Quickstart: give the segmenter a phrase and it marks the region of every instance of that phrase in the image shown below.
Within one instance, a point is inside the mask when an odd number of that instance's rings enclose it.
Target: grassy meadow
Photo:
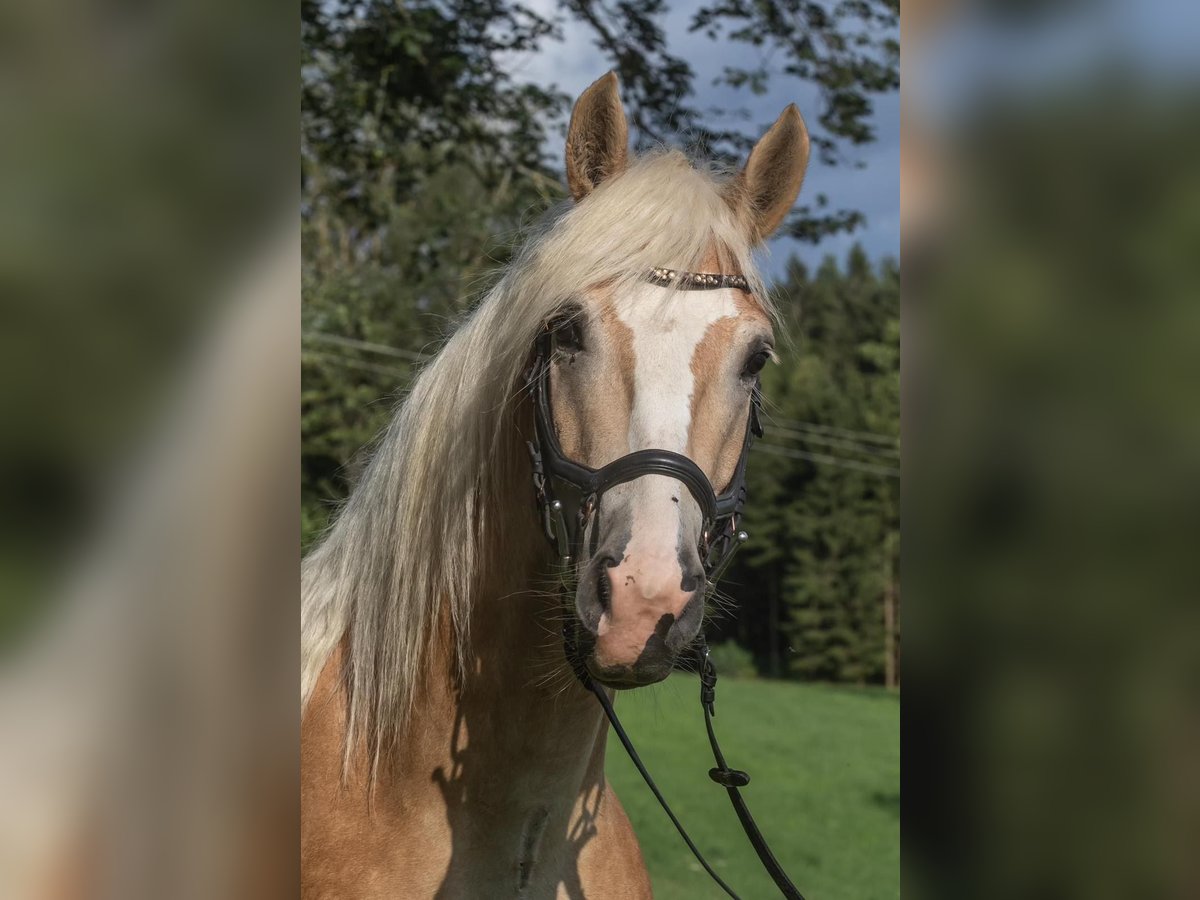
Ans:
[[[899,697],[883,690],[725,678],[718,685],[715,726],[729,765],[749,771],[753,781],[742,791],[773,851],[808,900],[891,900],[900,896]],[[652,775],[708,860],[745,900],[779,896],[742,831],[724,790],[709,780],[707,773],[713,762],[705,733],[696,678],[677,672],[663,684],[618,695],[617,710]],[[611,733],[606,768],[638,835],[658,900],[704,900],[725,897],[693,858]]]

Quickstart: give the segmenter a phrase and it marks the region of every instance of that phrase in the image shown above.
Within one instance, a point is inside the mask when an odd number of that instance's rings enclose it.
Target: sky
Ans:
[[[935,122],[939,114],[954,117],[979,100],[984,88],[1000,85],[1011,90],[1041,93],[1047,83],[1120,60],[1154,77],[1194,80],[1200,73],[1200,58],[1194,38],[1200,25],[1200,2],[1189,0],[1101,0],[1085,4],[1063,4],[1061,11],[1038,15],[986,16],[976,6],[942,24],[937,40],[923,44],[920,67],[906,67],[905,79],[915,75],[923,109]],[[828,166],[813,158],[801,197],[826,193],[832,208],[857,209],[866,216],[866,224],[851,234],[831,237],[814,246],[786,239],[772,240],[764,269],[778,276],[792,253],[813,267],[828,253],[842,258],[855,241],[862,244],[871,258],[900,257],[899,137],[900,105],[898,92],[871,96],[876,143],[845,151],[864,167]],[[712,85],[726,64],[752,61],[758,51],[740,44],[714,42],[686,28],[694,11],[705,0],[677,0],[663,21],[672,52],[687,58],[695,71],[696,105],[744,106],[762,133],[790,101],[812,122],[820,112],[820,101],[813,86],[777,75],[763,97]],[[562,42],[547,42],[540,52],[515,60],[513,75],[577,95],[609,67],[584,25],[566,21]],[[557,0],[531,0],[530,5],[548,17],[556,16]]]
[[[816,156],[811,159],[801,197],[826,194],[831,208],[860,210],[866,217],[866,224],[850,235],[837,235],[814,245],[783,238],[770,241],[763,267],[767,275],[780,275],[790,255],[795,254],[813,269],[829,253],[842,258],[855,242],[861,243],[871,258],[900,257],[899,138],[899,95],[895,92],[872,97],[876,143],[845,150],[849,159],[863,162],[863,168],[825,166]],[[747,109],[762,134],[789,103],[795,102],[808,122],[815,122],[821,108],[816,89],[804,82],[778,75],[771,79],[767,93],[761,96],[712,85],[725,66],[757,59],[757,50],[744,45],[711,41],[703,35],[686,29],[699,0],[674,3],[663,21],[671,52],[688,60],[695,74],[696,107],[739,106]],[[564,24],[562,42],[547,42],[538,53],[515,59],[512,70],[515,79],[556,86],[574,98],[610,68],[585,25],[571,21]],[[554,13],[554,0],[531,4],[547,15]]]

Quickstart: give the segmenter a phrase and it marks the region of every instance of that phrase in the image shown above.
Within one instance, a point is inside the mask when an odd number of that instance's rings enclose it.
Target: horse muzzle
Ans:
[[[679,653],[694,640],[702,623],[706,578],[694,541],[654,541],[660,535],[653,530],[616,527],[600,538],[599,549],[579,571],[575,607],[581,633],[578,646],[589,675],[611,687],[634,687],[659,681],[668,676]]]

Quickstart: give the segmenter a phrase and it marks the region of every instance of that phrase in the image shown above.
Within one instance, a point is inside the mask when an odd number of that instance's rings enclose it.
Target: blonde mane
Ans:
[[[380,441],[363,476],[325,538],[305,559],[302,569],[302,711],[332,651],[345,636],[344,682],[348,695],[347,748],[364,741],[374,765],[413,711],[418,685],[432,646],[447,624],[460,670],[470,655],[469,612],[485,584],[484,561],[502,533],[501,524],[527,512],[527,506],[501,507],[505,481],[529,477],[519,441],[510,439],[521,392],[520,376],[538,332],[560,307],[586,287],[607,283],[619,289],[656,266],[694,271],[713,249],[747,278],[756,297],[771,311],[751,254],[749,230],[723,196],[724,180],[709,171],[694,168],[678,151],[663,151],[640,158],[581,202],[558,211],[418,378]]]

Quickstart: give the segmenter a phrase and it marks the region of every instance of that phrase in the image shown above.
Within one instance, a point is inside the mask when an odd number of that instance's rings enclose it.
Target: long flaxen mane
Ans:
[[[332,651],[345,637],[343,682],[348,696],[347,749],[361,742],[370,752],[372,772],[411,714],[429,649],[448,620],[458,664],[462,670],[470,655],[469,612],[487,576],[484,564],[506,518],[524,514],[528,507],[502,508],[498,502],[504,479],[528,478],[528,461],[512,427],[521,392],[521,375],[538,332],[557,310],[589,286],[608,285],[619,291],[656,266],[694,271],[714,249],[725,264],[743,272],[760,304],[768,301],[751,256],[750,230],[728,197],[728,181],[707,170],[694,168],[679,151],[661,151],[639,159],[579,203],[562,208],[525,246],[509,269],[418,378],[379,442],[366,469],[330,531],[304,561],[302,569],[302,712]]]

